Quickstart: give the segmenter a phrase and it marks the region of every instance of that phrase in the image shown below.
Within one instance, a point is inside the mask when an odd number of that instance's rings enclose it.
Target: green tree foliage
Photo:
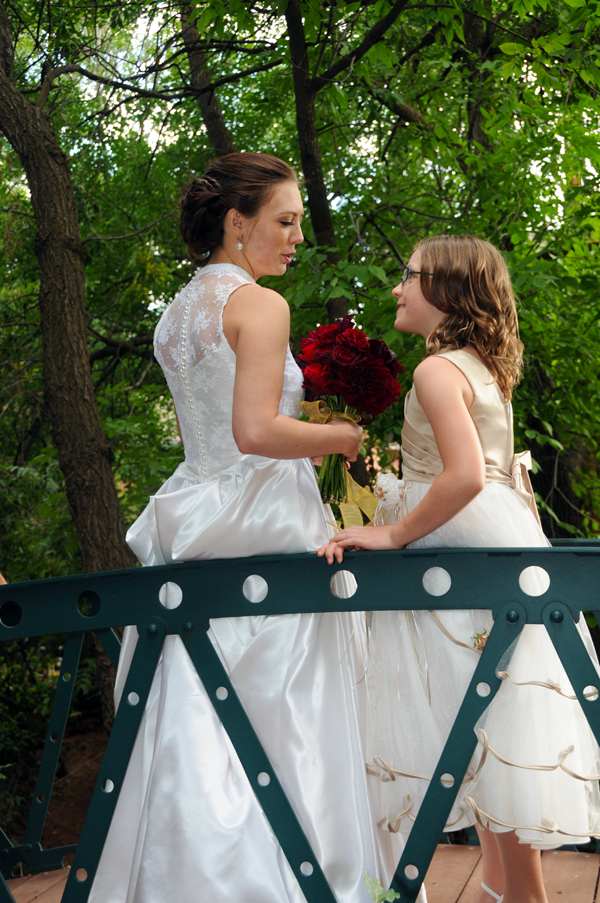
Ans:
[[[537,488],[549,508],[548,529],[596,534],[600,503],[597,476],[599,428],[598,171],[599,3],[555,0],[408,4],[365,53],[364,41],[395,6],[387,0],[341,4],[302,0],[299,7],[314,95],[319,149],[337,251],[318,245],[309,217],[300,258],[284,279],[272,282],[291,302],[293,342],[327,317],[327,303],[342,298],[364,328],[392,344],[406,368],[405,384],[423,351],[421,342],[393,331],[394,303],[389,293],[416,239],[442,231],[472,231],[500,245],[507,257],[519,296],[527,362],[524,381],[515,398],[517,445],[532,448],[538,465]],[[90,362],[104,429],[115,451],[115,478],[128,523],[181,458],[172,406],[161,372],[152,359],[152,334],[164,306],[193,272],[178,236],[175,205],[181,188],[213,155],[181,33],[184,4],[51,1],[43,5],[15,0],[5,3],[16,49],[11,79],[29,99],[42,103],[70,163],[84,248]],[[1,362],[0,411],[2,428],[0,566],[14,580],[77,570],[77,545],[66,508],[63,481],[52,445],[42,377],[33,218],[26,179],[9,144],[0,145]],[[272,152],[303,168],[296,124],[298,110],[285,4],[209,1],[189,6],[209,80],[236,148]],[[382,445],[398,439],[403,417],[398,406],[372,429],[372,438]]]

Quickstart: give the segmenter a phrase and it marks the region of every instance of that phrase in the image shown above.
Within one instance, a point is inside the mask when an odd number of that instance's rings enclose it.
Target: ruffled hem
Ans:
[[[493,831],[515,830],[521,841],[541,849],[551,849],[566,843],[579,844],[600,834],[600,750],[544,625],[527,625],[499,664],[497,672],[504,682],[475,727],[479,742],[445,828],[453,831],[479,822]],[[382,829],[407,834],[415,819],[480,656],[474,645],[494,627],[490,612],[483,610],[375,612],[371,618],[367,680],[371,716],[367,750],[367,767]],[[527,506],[508,486],[490,483],[464,510],[433,533],[412,544],[411,548],[548,546],[548,542]],[[407,486],[407,508],[412,511],[431,486],[414,482]],[[584,618],[577,626],[595,667],[599,667]],[[433,599],[437,581],[447,580],[447,573],[432,574]]]

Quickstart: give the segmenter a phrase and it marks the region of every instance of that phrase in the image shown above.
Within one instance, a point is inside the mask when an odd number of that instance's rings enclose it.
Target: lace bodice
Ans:
[[[223,311],[232,292],[240,286],[255,282],[242,268],[228,264],[209,264],[200,269],[166,309],[155,331],[154,342],[155,355],[165,374],[169,388],[173,396],[183,438],[186,460],[205,478],[241,456],[232,433],[232,412],[236,357],[223,332]],[[288,347],[285,364],[284,382],[279,409],[280,414],[297,418],[300,412],[299,404],[303,397],[303,376]]]

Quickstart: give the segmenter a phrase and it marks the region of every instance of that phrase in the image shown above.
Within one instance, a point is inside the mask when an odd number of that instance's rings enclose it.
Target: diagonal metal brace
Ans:
[[[166,634],[166,625],[160,618],[153,618],[144,626],[140,625],[137,643],[109,740],[76,853],[62,899],[62,903],[87,903],[89,895],[138,732]]]
[[[53,706],[34,793],[33,801],[24,836],[23,844],[28,845],[41,842],[44,825],[53,788],[53,784],[69,713],[84,636],[81,632],[80,634],[67,636]]]
[[[589,655],[569,608],[561,603],[549,603],[542,612],[543,621],[556,650],[597,742],[600,744],[600,677]],[[585,695],[584,691],[589,688],[589,690],[596,689],[596,695]]]
[[[282,786],[218,655],[204,627],[198,617],[184,623],[180,635],[185,646],[242,764],[250,783],[305,896],[307,903],[337,903],[334,895]]]
[[[499,661],[521,632],[527,620],[527,611],[519,603],[507,603],[501,608],[474,673],[411,831],[391,886],[400,894],[400,903],[414,903],[419,891],[445,825],[478,742],[473,728],[475,723],[494,698],[502,682],[496,673]],[[453,777],[453,783],[449,785],[448,776]]]

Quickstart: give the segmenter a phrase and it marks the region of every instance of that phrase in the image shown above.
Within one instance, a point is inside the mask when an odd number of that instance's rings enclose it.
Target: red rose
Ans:
[[[333,348],[332,357],[333,361],[339,366],[349,366],[371,357],[369,342],[365,335],[362,331],[355,329],[348,329],[339,335],[336,343]]]
[[[357,364],[344,370],[340,377],[340,393],[346,403],[361,413],[374,418],[378,416],[399,398],[401,388],[396,379],[392,377],[389,371],[381,359],[371,358],[369,361]]]
[[[381,359],[391,374],[394,378],[403,372],[403,368],[387,345],[382,340],[371,339],[369,342],[371,352],[375,358]]]
[[[310,332],[308,338],[301,340],[301,351],[298,357],[300,364],[324,360],[330,356],[338,334],[338,329],[336,324],[326,324]]]
[[[328,367],[320,363],[311,363],[303,368],[304,379],[303,386],[314,396],[319,396],[335,394],[336,390],[332,380],[331,372]]]

